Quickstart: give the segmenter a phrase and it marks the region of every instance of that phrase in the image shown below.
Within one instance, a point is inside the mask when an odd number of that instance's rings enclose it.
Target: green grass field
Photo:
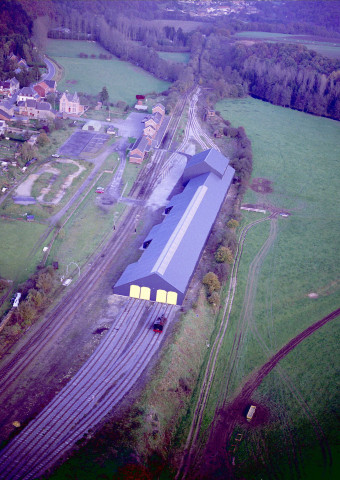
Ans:
[[[180,28],[185,32],[189,32],[197,29],[202,26],[206,26],[205,22],[186,20],[177,20],[179,19],[174,20],[168,19],[165,20],[159,19],[155,20],[151,20],[150,23],[154,23],[157,27],[161,26],[166,26],[173,27],[176,29]]]
[[[265,32],[248,31],[244,32],[239,32],[235,34],[235,37],[239,39],[259,40],[269,42],[274,42],[291,43],[305,45],[308,49],[313,50],[322,55],[338,59],[340,58],[340,42],[334,39],[334,42],[313,40],[309,36],[303,35],[296,35],[277,33]]]
[[[1,219],[0,224],[0,242],[1,246],[0,267],[0,276],[20,283],[27,279],[28,276],[35,271],[34,260],[41,260],[43,255],[41,247],[33,259],[30,254],[35,244],[48,226],[34,222],[30,223],[23,220],[10,220]]]
[[[126,207],[124,204],[118,204],[114,209],[106,210],[101,208],[96,203],[95,187],[91,191],[86,197],[60,232],[51,250],[50,259],[58,260],[61,269],[65,269],[70,262],[76,262],[80,267],[83,266],[104,239],[106,235],[112,231],[114,222],[119,222],[119,219]],[[99,180],[98,184],[105,187],[112,178],[112,174],[104,173]]]
[[[179,63],[188,63],[190,59],[190,53],[180,52],[158,52],[158,55],[162,58],[168,61]]]
[[[227,394],[229,399],[246,377],[294,336],[313,323],[337,308],[340,302],[338,253],[339,241],[338,214],[339,192],[337,177],[338,152],[340,148],[340,126],[338,122],[286,109],[250,98],[241,100],[220,101],[215,107],[235,126],[243,125],[252,143],[254,158],[253,178],[262,177],[272,180],[273,192],[264,196],[248,190],[244,200],[247,203],[266,203],[291,210],[291,217],[279,219],[277,235],[256,276],[257,283],[251,316],[232,376],[231,386]],[[246,453],[240,454],[243,467],[238,470],[241,478],[287,478],[287,474],[292,468],[294,478],[327,478],[320,466],[321,451],[316,440],[314,431],[301,406],[301,400],[294,397],[289,386],[273,371],[256,393],[255,399],[269,407],[272,421],[250,434]],[[334,363],[335,343],[339,335],[339,321],[333,321],[303,343],[283,361],[280,365],[322,426],[330,444],[334,446],[334,408],[336,368]],[[247,238],[239,273],[239,282],[231,317],[231,327],[225,343],[225,356],[230,350],[233,334],[238,324],[244,299],[246,279],[249,265],[268,235],[268,224],[263,223],[250,232]],[[218,384],[222,384],[224,359],[222,359],[214,390],[215,401],[221,390]],[[319,298],[309,299],[308,293],[317,293]],[[289,439],[294,430],[294,444],[290,446]],[[299,451],[297,458],[293,458],[294,447]],[[314,454],[307,464],[307,457],[311,450]],[[245,218],[248,222],[253,214],[246,213]],[[256,461],[262,456],[268,462]],[[279,419],[283,416],[285,422],[281,425]],[[275,454],[280,461],[272,461]],[[320,476],[309,476],[313,472]],[[276,375],[275,382],[270,380]]]
[[[58,89],[62,91],[67,90],[71,92],[82,92],[94,95],[98,94],[104,86],[106,86],[110,97],[110,102],[124,101],[130,105],[135,104],[135,96],[137,93],[142,94],[167,90],[170,84],[154,77],[143,70],[127,62],[122,61],[114,57],[110,60],[94,59],[87,59],[79,58],[79,53],[83,52],[89,55],[93,54],[98,56],[101,53],[110,53],[103,49],[98,45],[91,42],[66,40],[55,40],[49,39],[46,53],[58,62],[64,68],[64,75],[62,80],[58,84]]]

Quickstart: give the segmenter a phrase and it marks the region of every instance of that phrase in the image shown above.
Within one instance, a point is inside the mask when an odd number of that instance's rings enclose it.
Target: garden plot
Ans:
[[[29,176],[16,190],[16,196],[22,198],[35,196],[40,203],[53,205],[57,205],[61,200],[72,183],[74,179],[78,177],[86,168],[82,166],[77,162],[69,159],[60,159],[52,163],[48,163],[41,167],[37,173],[29,175]]]

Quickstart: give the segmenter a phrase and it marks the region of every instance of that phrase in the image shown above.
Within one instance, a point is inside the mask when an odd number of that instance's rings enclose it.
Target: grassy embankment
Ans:
[[[242,314],[249,265],[268,235],[268,226],[265,222],[248,233],[238,278],[238,286],[226,340],[205,420],[206,426],[212,421],[216,403],[225,398],[230,399],[252,371],[263,363],[293,337],[313,323],[339,306],[339,271],[337,261],[338,239],[337,210],[339,191],[337,187],[337,152],[339,148],[339,126],[337,122],[285,109],[252,99],[220,102],[216,108],[236,126],[243,125],[252,143],[254,155],[253,177],[263,177],[272,181],[273,193],[261,195],[249,190],[244,202],[266,203],[292,210],[292,216],[278,219],[278,232],[271,249],[256,272],[253,299],[247,325],[227,392],[222,386],[227,376],[226,362],[230,354],[234,333],[243,319]],[[236,471],[240,477],[249,478],[284,478],[289,468],[294,477],[309,478],[311,470],[319,476],[325,473],[320,466],[321,451],[317,443],[312,419],[308,417],[301,405],[306,402],[332,446],[335,434],[334,419],[335,377],[334,354],[339,322],[336,320],[297,347],[269,376],[254,395],[254,400],[270,409],[270,421],[254,430],[239,426],[248,433],[235,463],[244,462]],[[281,367],[292,381],[287,383],[282,377]],[[301,396],[297,398],[292,391],[291,383]],[[308,293],[316,293],[319,298],[309,298]],[[312,460],[308,457],[311,448],[313,452]]]
[[[106,60],[98,58],[101,53],[110,54],[98,44],[84,41],[60,40],[55,40],[49,39],[46,53],[58,62],[64,68],[64,77],[58,84],[58,88],[62,91],[67,89],[71,92],[85,92],[92,95],[98,95],[102,88],[106,85],[110,98],[110,102],[124,101],[130,105],[134,104],[136,99],[135,95],[167,90],[170,84],[161,80],[157,79],[140,68],[136,67],[129,63],[120,60],[114,57],[110,60]],[[86,58],[78,58],[81,52],[90,55],[97,55],[96,59]],[[98,83],[98,72],[100,72],[100,83]]]
[[[338,40],[331,41],[325,41],[313,40],[313,37],[305,35],[298,35],[277,33],[248,31],[246,32],[239,32],[235,34],[235,38],[239,39],[273,42],[291,43],[306,46],[309,50],[313,50],[322,55],[332,58],[340,59],[340,44]]]

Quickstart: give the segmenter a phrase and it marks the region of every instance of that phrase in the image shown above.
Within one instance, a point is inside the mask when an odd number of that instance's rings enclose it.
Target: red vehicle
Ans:
[[[95,192],[100,194],[104,193],[104,188],[102,187],[97,187]]]
[[[159,317],[157,319],[153,325],[153,331],[156,333],[162,333],[163,329],[164,326],[167,320],[164,313]]]

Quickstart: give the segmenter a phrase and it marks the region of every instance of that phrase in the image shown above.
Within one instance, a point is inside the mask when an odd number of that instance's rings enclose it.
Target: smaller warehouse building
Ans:
[[[143,242],[144,251],[139,261],[128,266],[113,288],[114,293],[131,297],[171,304],[182,304],[190,281],[208,237],[231,184],[235,171],[229,164],[229,160],[216,150],[210,149],[195,155],[188,162],[183,174],[183,183],[185,187],[182,193],[173,197],[165,209],[165,217],[162,223],[154,226]]]

